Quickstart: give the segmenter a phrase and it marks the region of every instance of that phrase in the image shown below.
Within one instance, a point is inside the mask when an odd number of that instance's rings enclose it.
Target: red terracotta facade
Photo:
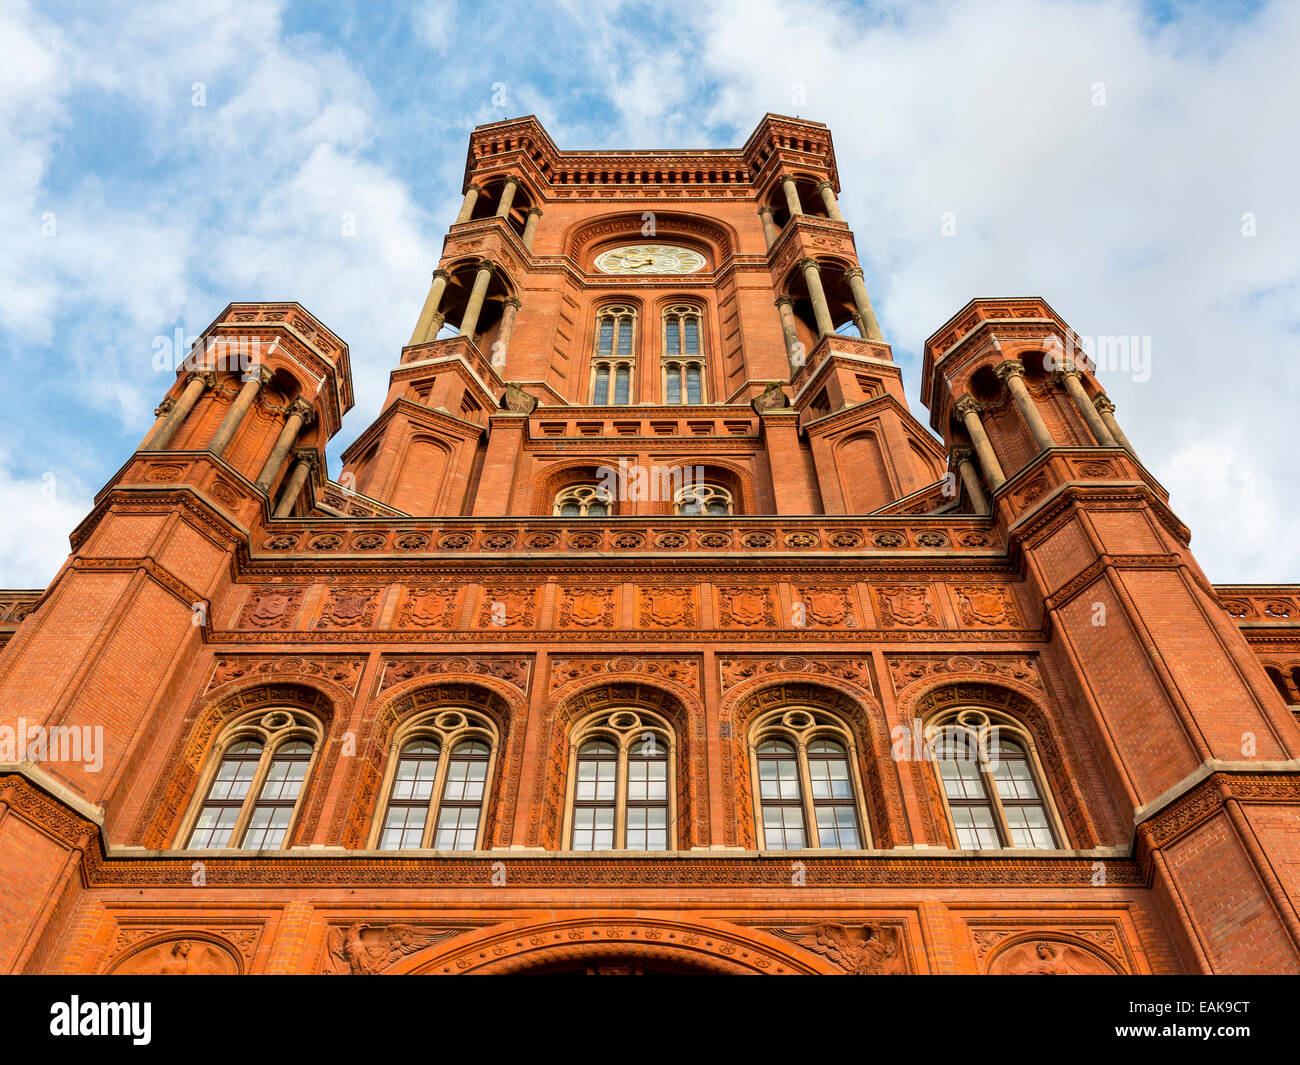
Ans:
[[[328,478],[323,450],[353,403],[347,345],[299,304],[232,304],[213,323],[163,401],[155,427],[100,493],[48,589],[0,594],[0,972],[171,972],[1300,973],[1300,586],[1212,587],[1188,549],[1189,533],[1128,443],[1090,367],[1068,360],[1077,337],[1041,298],[973,300],[926,342],[922,388],[935,436],[911,417],[835,198],[840,179],[826,126],[769,114],[739,151],[561,152],[532,117],[481,127],[470,136],[464,207],[379,416]],[[997,801],[999,845],[970,847],[962,810],[920,737],[960,715],[1019,737],[1050,847],[1009,836],[1013,801]],[[385,822],[410,737],[462,735],[483,749],[487,798],[467,814],[469,849],[383,849]],[[655,735],[667,751],[665,850],[579,850],[577,763],[586,736],[606,736],[621,775],[637,756],[629,736]],[[242,738],[266,775],[295,741],[303,777],[279,847],[251,849],[261,775],[228,848],[193,847],[220,773]],[[816,848],[778,850],[757,767],[772,736],[799,750],[793,817]],[[845,806],[859,845],[835,849],[812,782],[827,737],[845,752]],[[632,473],[591,515],[564,512],[621,460]],[[617,842],[632,840],[632,792],[619,787]],[[696,498],[670,478],[686,469],[709,491]],[[629,247],[622,274],[602,271],[604,253]],[[654,266],[655,246],[685,265]],[[689,513],[707,495],[717,513]]]

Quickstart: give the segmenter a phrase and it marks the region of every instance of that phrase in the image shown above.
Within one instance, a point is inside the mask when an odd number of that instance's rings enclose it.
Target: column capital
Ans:
[[[1113,414],[1116,409],[1115,404],[1104,394],[1100,394],[1093,398],[1093,403],[1095,407],[1099,412],[1104,414],[1109,413]]]
[[[465,193],[472,191],[477,194],[481,194],[483,190],[481,185],[476,182],[471,182],[466,186]]]
[[[845,277],[849,279],[864,279],[864,272],[860,266],[853,266],[845,270]]]
[[[1066,367],[1051,371],[1050,379],[1056,382],[1064,383],[1067,379],[1072,378],[1079,379],[1082,375],[1081,371],[1076,367]]]
[[[997,365],[994,370],[995,375],[1004,382],[1013,377],[1023,378],[1025,374],[1025,367],[1019,360],[1013,359],[1009,359]]]
[[[804,271],[811,267],[820,271],[820,265],[817,260],[811,257],[805,257],[798,262],[799,268]]]
[[[478,262],[476,266],[477,271],[487,270],[490,274],[495,274],[501,271],[501,267],[496,263],[490,260],[484,259]]]
[[[774,301],[774,305],[779,308],[784,307],[793,307],[794,301],[789,295],[780,295]]]
[[[275,372],[263,363],[259,361],[242,375],[241,379],[246,383],[251,382],[255,380],[260,388],[268,384],[273,376]]]
[[[439,279],[440,278],[446,281],[450,281],[451,275],[449,271],[444,268],[440,267],[432,271],[431,282]]]
[[[950,458],[954,465],[959,467],[965,463],[972,463],[974,455],[973,448],[967,445],[955,445],[949,449]]]
[[[289,405],[287,410],[289,415],[298,415],[302,420],[304,426],[311,424],[315,416],[315,411],[313,405],[301,396],[294,399]]]
[[[981,404],[972,396],[968,394],[958,399],[953,409],[955,414],[959,417],[964,419],[970,413],[979,414],[983,408]]]
[[[780,179],[783,184],[787,182],[794,184],[795,182],[793,175],[787,173],[783,173],[780,175]]]
[[[294,459],[296,463],[300,463],[310,470],[315,470],[319,463],[319,458],[316,449],[299,449],[294,452]]]
[[[814,187],[815,191],[820,192],[824,189],[829,189],[833,192],[834,191],[832,183],[828,180],[824,179],[817,182]]]
[[[765,215],[772,216],[774,213],[773,209],[769,206],[762,206],[757,209],[757,212],[760,216]]]
[[[541,217],[543,213],[540,207],[534,206],[528,209],[527,216],[532,216]]]
[[[522,307],[521,301],[515,297],[511,296],[505,298],[502,302],[504,307],[513,307],[516,311]]]
[[[196,380],[201,381],[206,388],[215,388],[216,382],[216,375],[215,371],[209,370],[196,370],[190,372],[186,379],[186,386]]]
[[[504,182],[506,185],[513,184],[518,187],[521,183],[521,178],[515,174],[507,174],[504,178]]]
[[[166,397],[154,411],[155,416],[164,416],[176,407],[176,401],[170,397]]]

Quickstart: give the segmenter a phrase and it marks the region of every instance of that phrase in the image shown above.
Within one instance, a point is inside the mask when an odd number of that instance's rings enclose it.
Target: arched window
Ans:
[[[604,712],[576,729],[571,744],[571,767],[569,789],[569,815],[566,825],[566,849],[578,851],[631,850],[664,851],[675,847],[675,797],[672,786],[675,775],[675,749],[672,729],[656,715],[637,707]]]
[[[1049,792],[1045,788],[1031,737],[1016,723],[978,708],[963,708],[948,712],[926,728],[926,743],[933,755],[957,847],[964,850],[1015,848],[1056,849],[1065,838]]]
[[[393,748],[385,786],[387,805],[372,834],[372,848],[384,850],[429,849],[444,851],[466,851],[480,849],[496,746],[496,730],[489,720],[466,709],[441,709],[418,717],[403,729]]]
[[[316,720],[288,709],[275,709],[248,716],[227,727],[216,749],[222,751],[210,769],[201,791],[203,798],[192,814],[182,835],[188,849],[218,849],[273,850],[282,848],[292,828],[303,788],[314,758],[320,731]]]
[[[758,721],[750,732],[759,844],[762,849],[780,850],[809,849],[861,849],[867,846],[859,777],[851,734],[834,717],[808,708],[791,708],[775,711]]]
[[[599,517],[608,516],[612,510],[609,491],[601,485],[573,485],[560,491],[556,496],[553,507],[553,515],[569,517]]]
[[[597,313],[592,373],[591,400],[593,405],[625,405],[631,402],[631,385],[635,356],[636,313],[633,308],[622,305],[608,305],[599,309]]]
[[[685,486],[677,491],[674,501],[675,514],[686,516],[711,515],[728,515],[734,513],[734,504],[731,493],[721,486],[706,484]]]
[[[698,307],[683,305],[667,308],[663,318],[663,382],[665,402],[669,404],[702,404],[704,400],[704,358],[701,314]]]

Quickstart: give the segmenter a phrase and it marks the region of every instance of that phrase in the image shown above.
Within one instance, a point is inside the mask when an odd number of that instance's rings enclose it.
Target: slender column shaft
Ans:
[[[817,186],[830,219],[837,221],[844,221],[838,205],[834,190],[829,182],[822,182]]]
[[[515,324],[517,312],[522,305],[518,299],[511,297],[504,301],[501,323],[492,355],[492,362],[494,366],[504,365],[505,357]]]
[[[291,407],[289,415],[257,479],[256,486],[264,492],[269,491],[270,487],[295,443],[299,433],[311,416],[312,412],[311,405],[298,398]]]
[[[495,215],[500,218],[504,218],[508,216],[514,200],[518,185],[517,179],[509,176],[506,180]]]
[[[1136,459],[1137,455],[1133,446],[1126,436],[1114,415],[1115,407],[1114,403],[1105,395],[1098,395],[1093,402],[1103,421],[1115,440]]]
[[[142,451],[161,450],[165,449],[178,429],[195,405],[205,390],[215,384],[215,376],[209,372],[193,372],[190,377],[180,397],[160,421],[156,423],[140,447]]]
[[[1096,408],[1088,397],[1079,379],[1081,373],[1076,368],[1060,371],[1065,387],[1100,445],[1112,447],[1118,446],[1116,441],[1105,424]]]
[[[478,321],[492,273],[492,267],[485,263],[478,270],[469,298],[459,331],[459,335],[473,337],[476,331]]]
[[[779,236],[779,231],[774,222],[772,209],[768,207],[762,207],[758,211],[762,224],[767,248],[769,251],[775,243]]]
[[[967,494],[977,514],[987,514],[989,510],[989,503],[971,457],[971,451],[965,448],[953,449],[953,457]]]
[[[524,231],[522,235],[522,240],[526,248],[530,251],[532,250],[535,237],[542,213],[539,208],[534,207],[529,210]]]
[[[781,296],[775,301],[779,311],[788,359],[794,363],[799,341],[796,321],[792,306],[792,301],[789,297]]]
[[[988,484],[994,490],[1001,486],[1006,479],[979,416],[979,405],[971,396],[964,396],[958,403],[955,409],[967,430]]]
[[[314,458],[304,455],[299,455],[294,464],[273,516],[279,518],[289,516],[314,466]]]
[[[258,367],[253,376],[246,380],[231,407],[222,421],[208,448],[216,456],[222,455],[263,386],[269,378],[270,372],[266,367]]]
[[[442,269],[434,271],[430,288],[409,342],[411,345],[428,342],[434,338],[437,330],[431,330],[450,276]]]
[[[1024,366],[1017,361],[1007,361],[998,366],[996,372],[1006,385],[1021,414],[1028,426],[1040,452],[1056,446],[1056,442],[1042,418],[1034,399],[1029,393],[1023,378]]]
[[[815,260],[810,258],[802,261],[801,267],[813,306],[818,329],[819,338],[835,332],[824,290],[822,285],[819,266]]]
[[[480,187],[472,183],[467,190],[465,196],[462,206],[458,215],[455,220],[455,225],[469,221],[481,192]]]
[[[795,181],[790,176],[783,176],[782,184],[789,212],[793,216],[799,216],[803,214]]]
[[[862,334],[865,339],[883,343],[884,339],[866,288],[862,269],[855,267],[846,272],[857,311],[862,321]]]

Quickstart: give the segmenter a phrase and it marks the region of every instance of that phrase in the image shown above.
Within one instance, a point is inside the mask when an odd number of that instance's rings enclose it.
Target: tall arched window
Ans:
[[[663,377],[664,397],[666,404],[702,404],[704,400],[704,355],[702,335],[702,320],[699,308],[691,305],[681,305],[668,308],[663,315]]]
[[[591,401],[593,405],[624,405],[631,402],[631,385],[635,363],[636,312],[632,307],[621,305],[608,305],[598,309],[592,370]]]
[[[677,492],[674,501],[675,514],[687,516],[710,515],[714,516],[727,515],[734,513],[734,503],[730,492],[721,486],[706,484],[697,484],[684,487]]]
[[[750,732],[759,847],[773,850],[814,849],[861,849],[868,846],[861,787],[852,735],[835,717],[812,709],[792,708],[775,711],[757,721]]]
[[[978,708],[963,708],[949,711],[926,727],[926,740],[934,759],[955,840],[962,850],[1016,848],[1055,849],[1065,837],[1049,791],[1045,787],[1031,736],[1018,723]]]
[[[560,491],[556,496],[553,507],[553,515],[569,517],[596,517],[607,516],[613,511],[609,491],[601,485],[573,485]]]
[[[210,767],[200,792],[204,797],[187,820],[186,830],[181,833],[188,849],[238,848],[248,850],[273,850],[282,848],[290,833],[318,743],[321,728],[313,718],[289,709],[274,709],[246,717],[225,728],[217,748],[221,753]]]
[[[571,741],[571,767],[569,787],[569,814],[566,824],[566,849],[582,851],[631,850],[662,851],[675,847],[675,798],[672,785],[675,775],[675,751],[673,730],[660,717],[638,707],[603,712],[577,728]]]
[[[424,849],[459,851],[480,849],[496,747],[496,730],[488,719],[465,709],[441,709],[418,717],[403,729],[393,747],[385,785],[386,806],[373,831],[371,846],[383,850]]]

